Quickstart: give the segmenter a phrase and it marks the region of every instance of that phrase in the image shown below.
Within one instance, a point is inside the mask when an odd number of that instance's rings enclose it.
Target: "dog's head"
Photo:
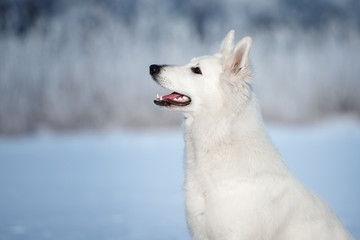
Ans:
[[[249,53],[251,46],[251,37],[244,37],[234,48],[233,44],[234,32],[232,29],[227,35],[221,45],[219,52],[213,56],[208,56],[191,59],[190,63],[183,66],[155,65],[150,65],[150,73],[153,79],[161,86],[174,92],[165,96],[158,96],[154,101],[157,105],[186,112],[197,112],[203,109],[211,110],[212,109],[217,110],[224,107],[237,108],[251,96],[250,84],[252,77],[252,71],[250,66]]]

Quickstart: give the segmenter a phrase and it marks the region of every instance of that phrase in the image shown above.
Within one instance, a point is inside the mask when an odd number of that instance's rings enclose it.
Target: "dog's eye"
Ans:
[[[198,67],[192,67],[191,69],[193,73],[198,74],[202,74],[201,69]]]

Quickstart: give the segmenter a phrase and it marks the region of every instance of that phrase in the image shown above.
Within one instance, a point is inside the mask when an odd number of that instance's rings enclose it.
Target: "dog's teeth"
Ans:
[[[160,102],[162,100],[162,96],[160,96]]]
[[[160,98],[159,95],[158,93],[156,98],[159,99]]]
[[[188,97],[187,96],[183,96],[184,101],[185,100],[188,100]]]

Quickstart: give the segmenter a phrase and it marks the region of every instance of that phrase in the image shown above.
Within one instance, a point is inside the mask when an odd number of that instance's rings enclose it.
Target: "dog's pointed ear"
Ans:
[[[252,41],[250,37],[244,37],[243,39],[238,42],[233,51],[227,58],[226,62],[226,67],[234,73],[236,74],[238,72],[243,68],[249,65],[249,55]]]
[[[234,30],[230,30],[222,42],[220,49],[217,55],[223,56],[227,54],[233,49],[233,45],[234,33],[235,32]]]

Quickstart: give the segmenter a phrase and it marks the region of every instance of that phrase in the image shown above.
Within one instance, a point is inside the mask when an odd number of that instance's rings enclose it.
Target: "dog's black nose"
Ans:
[[[153,75],[155,75],[159,73],[161,69],[162,66],[157,65],[153,64],[154,65],[150,65],[149,70],[150,70],[150,74]]]

